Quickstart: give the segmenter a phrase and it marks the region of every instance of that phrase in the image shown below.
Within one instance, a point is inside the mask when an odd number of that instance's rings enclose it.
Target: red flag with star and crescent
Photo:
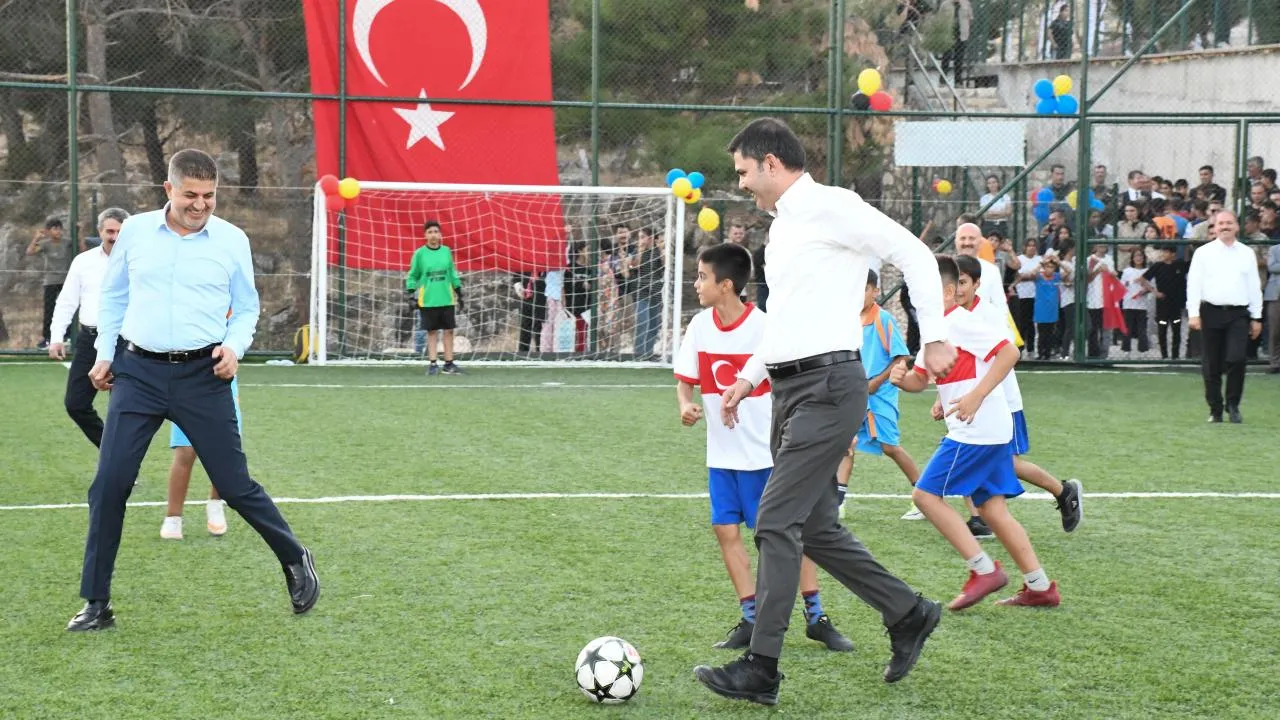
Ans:
[[[347,17],[339,19],[339,4],[330,0],[303,0],[312,89],[316,94],[338,94],[340,21],[346,23],[346,90],[348,96],[417,98],[416,102],[348,101],[344,174],[362,181],[435,182],[478,184],[558,185],[553,109],[547,107],[431,103],[433,97],[465,100],[548,101],[552,98],[550,59],[549,0],[347,0]],[[422,223],[429,218],[439,220],[460,268],[526,271],[558,267],[564,255],[563,225],[558,196],[511,194],[478,196],[478,202],[418,195],[410,202],[376,193],[363,193],[359,203],[346,214],[348,238],[363,238],[360,251],[340,259],[348,266],[370,269],[404,269],[422,240]],[[313,106],[317,175],[339,174],[339,107],[337,101],[316,101]],[[330,262],[337,262],[336,243],[330,242]]]

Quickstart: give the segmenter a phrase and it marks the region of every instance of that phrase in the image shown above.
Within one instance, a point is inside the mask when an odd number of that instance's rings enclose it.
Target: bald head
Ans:
[[[965,255],[977,257],[979,246],[983,238],[981,230],[979,226],[973,223],[964,223],[957,228],[955,245],[958,253]]]

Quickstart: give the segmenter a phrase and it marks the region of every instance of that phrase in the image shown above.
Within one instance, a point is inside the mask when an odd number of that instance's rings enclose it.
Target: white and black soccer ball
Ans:
[[[578,654],[575,666],[576,681],[582,692],[593,701],[598,703],[613,704],[625,702],[636,694],[642,682],[644,671],[640,655],[630,643],[617,637],[605,636],[592,640]]]

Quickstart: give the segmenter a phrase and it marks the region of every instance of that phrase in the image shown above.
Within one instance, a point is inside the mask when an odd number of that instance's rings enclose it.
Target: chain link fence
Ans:
[[[1106,166],[1099,194],[1119,194],[1131,169],[1196,186],[1200,165],[1212,165],[1232,207],[1243,210],[1247,157],[1264,157],[1258,176],[1280,158],[1280,118],[1258,105],[1247,77],[1280,77],[1280,54],[1265,44],[1280,42],[1280,6],[1260,0],[1197,0],[1181,16],[1175,0],[1088,0],[1089,32],[1084,34],[1085,0],[724,0],[694,4],[683,0],[547,0],[557,160],[561,185],[654,186],[673,164],[707,174],[706,204],[720,210],[725,222],[711,235],[689,227],[687,269],[698,246],[740,235],[754,251],[764,245],[769,218],[740,196],[723,147],[742,124],[765,113],[785,118],[803,138],[815,178],[852,187],[917,234],[945,248],[959,218],[994,203],[979,222],[1018,252],[1023,241],[1045,233],[1037,192],[1058,180],[1079,183],[1082,151],[1089,157],[1084,167]],[[211,151],[223,172],[218,212],[250,232],[263,309],[255,350],[289,351],[296,328],[307,321],[315,151],[310,69],[301,3],[240,0],[174,0],[160,5],[142,0],[4,0],[0,10],[0,351],[33,353],[47,333],[46,297],[72,253],[27,253],[34,238],[55,218],[73,252],[93,243],[97,213],[115,205],[134,212],[160,207],[167,156],[188,145]],[[1026,127],[1025,163],[993,167],[897,166],[894,157],[897,124],[925,119],[957,120],[957,133],[971,132],[969,120],[1019,122]],[[1174,62],[1142,59],[1089,108],[1099,116],[1079,131],[1074,117],[1036,115],[1035,81],[1065,73],[1079,81],[1083,51],[1094,57],[1089,83],[1095,91],[1166,24],[1153,48],[1161,52],[1206,50]],[[875,67],[893,101],[890,112],[870,113],[850,108],[859,72]],[[1201,124],[1121,125],[1119,118],[1198,112]],[[1070,42],[1055,44],[1055,21],[1065,10]],[[1108,199],[1101,224],[1115,224],[1124,210]],[[1134,360],[1157,358],[1151,342]],[[691,290],[685,292],[686,314],[697,308]],[[1070,335],[1088,314],[1076,310]]]

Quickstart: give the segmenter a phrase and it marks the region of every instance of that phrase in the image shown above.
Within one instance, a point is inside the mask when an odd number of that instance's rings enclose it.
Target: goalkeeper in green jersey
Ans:
[[[427,350],[430,363],[427,374],[435,375],[442,371],[446,374],[464,374],[454,362],[453,349],[456,324],[455,308],[462,309],[461,281],[456,269],[450,248],[444,245],[440,223],[429,219],[424,225],[425,245],[415,250],[406,279],[406,291],[413,306],[420,315],[422,328],[427,331]],[[442,370],[437,364],[437,333],[443,331],[443,350],[445,363]]]

